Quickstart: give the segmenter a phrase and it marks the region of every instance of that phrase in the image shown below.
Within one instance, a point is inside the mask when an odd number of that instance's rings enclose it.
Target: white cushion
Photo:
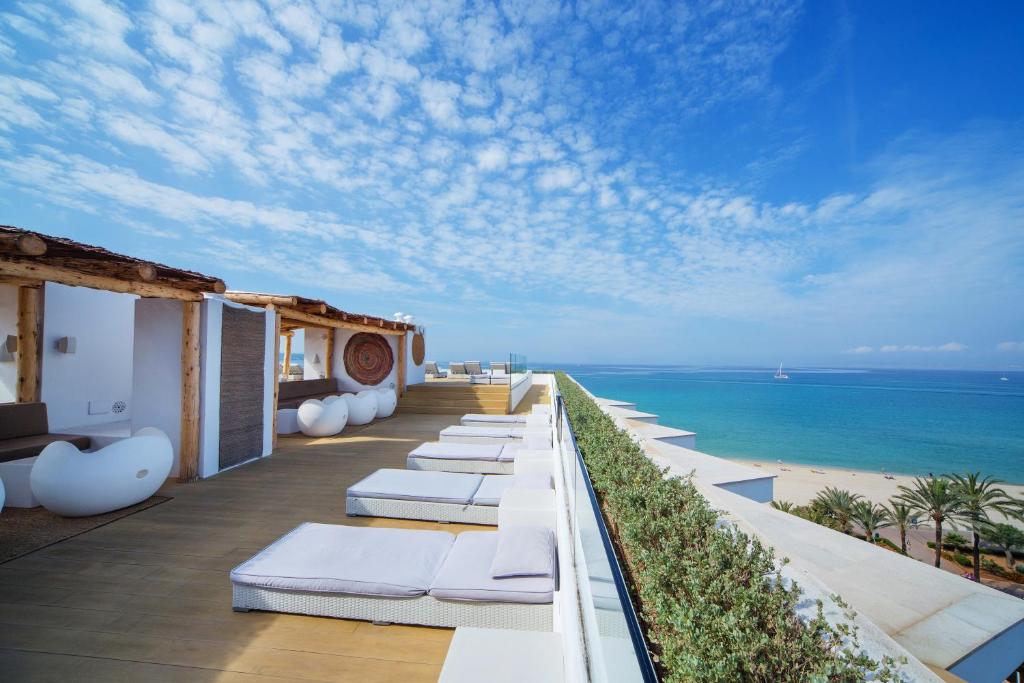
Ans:
[[[461,417],[461,424],[466,425],[469,423],[492,423],[496,425],[515,424],[525,424],[527,421],[527,415],[505,415],[483,414],[466,414]]]
[[[521,430],[504,427],[496,427],[460,426],[450,426],[440,431],[442,439],[446,438],[457,437],[502,439],[517,438],[521,438]]]
[[[546,527],[524,526],[513,526],[499,530],[497,547],[490,571],[491,576],[496,579],[529,576],[552,576],[554,568],[554,538],[552,530]]]
[[[437,442],[428,442],[422,444],[408,454],[413,457],[422,458],[462,460],[474,460],[497,461],[502,451],[502,446],[493,444],[472,444]]]
[[[490,576],[490,567],[493,561],[498,542],[498,532],[462,532],[458,536],[442,566],[432,582],[429,594],[437,598],[473,601],[506,602],[537,604],[551,603],[554,590],[554,579],[550,577],[521,577],[502,579],[495,579]]]
[[[472,503],[476,505],[497,506],[500,502],[501,497],[504,491],[514,484],[513,475],[489,475],[483,477],[478,489],[472,496]]]
[[[448,532],[379,528],[353,527],[313,523],[304,523],[234,569],[230,575],[232,583],[241,585],[279,589],[375,596],[414,597],[425,593],[453,545],[454,535]]]
[[[552,488],[551,483],[551,477],[549,473],[532,472],[513,475],[514,480],[513,487],[519,489],[540,489],[544,490]]]
[[[380,469],[347,489],[348,497],[389,499],[468,504],[481,484],[482,475],[428,471],[389,469]]]

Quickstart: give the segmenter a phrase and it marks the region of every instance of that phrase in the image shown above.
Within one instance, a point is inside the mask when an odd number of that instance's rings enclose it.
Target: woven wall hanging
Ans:
[[[357,333],[347,341],[344,353],[344,362],[347,373],[354,380],[365,385],[376,385],[382,382],[391,371],[394,363],[394,357],[390,345],[383,335],[372,333]]]
[[[412,359],[415,365],[419,366],[423,364],[425,357],[425,343],[424,334],[417,333],[413,336],[412,343]]]

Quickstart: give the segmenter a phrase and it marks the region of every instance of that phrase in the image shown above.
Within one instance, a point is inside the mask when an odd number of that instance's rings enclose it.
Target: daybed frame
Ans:
[[[457,503],[448,503],[386,498],[346,497],[346,513],[351,516],[365,516],[474,524],[497,526],[498,522],[498,506],[493,506]]]

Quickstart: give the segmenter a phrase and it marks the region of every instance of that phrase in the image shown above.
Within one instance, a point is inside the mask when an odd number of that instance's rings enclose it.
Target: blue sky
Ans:
[[[321,296],[343,309],[376,314],[411,313],[428,328],[428,354],[442,359],[524,353],[533,361],[1023,368],[1024,360],[1024,12],[1022,3],[671,3],[500,3],[210,2],[69,0],[63,3],[5,2],[0,20],[0,221],[81,240],[223,277],[232,288]]]

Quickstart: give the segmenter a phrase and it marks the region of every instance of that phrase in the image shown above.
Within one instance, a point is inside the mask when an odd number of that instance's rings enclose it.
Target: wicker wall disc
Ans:
[[[413,336],[412,343],[412,359],[415,365],[419,366],[423,364],[425,357],[425,342],[423,334],[418,333]]]
[[[347,373],[354,380],[365,385],[376,385],[383,381],[391,371],[394,363],[393,352],[387,340],[381,335],[373,333],[357,333],[347,341],[344,353],[344,362]]]

